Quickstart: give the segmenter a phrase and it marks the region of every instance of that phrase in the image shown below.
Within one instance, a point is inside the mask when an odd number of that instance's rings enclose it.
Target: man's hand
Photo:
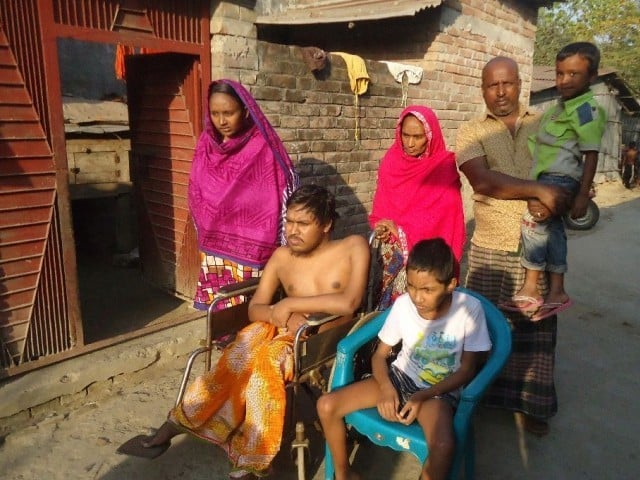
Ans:
[[[570,206],[571,194],[568,190],[558,186],[552,185],[540,184],[536,196],[539,201],[554,215],[561,215],[565,213]]]
[[[307,315],[302,314],[298,313],[292,313],[288,320],[287,328],[291,333],[295,334],[299,328],[307,322]]]
[[[380,388],[380,395],[377,404],[377,410],[381,417],[389,421],[399,421],[398,415],[399,399],[398,395],[393,385],[389,383],[389,384]]]
[[[537,222],[542,222],[546,220],[552,216],[551,211],[543,204],[539,201],[535,199],[531,199],[527,201],[527,207],[529,212],[532,216]]]
[[[269,321],[277,327],[282,328],[287,327],[287,323],[291,317],[292,311],[288,307],[288,300],[289,299],[285,298],[270,306],[270,314]]]

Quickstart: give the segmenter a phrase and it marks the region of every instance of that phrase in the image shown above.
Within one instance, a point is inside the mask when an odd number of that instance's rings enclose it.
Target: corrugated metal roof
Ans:
[[[260,24],[285,25],[331,23],[354,21],[376,20],[388,18],[413,16],[418,12],[427,8],[432,8],[441,5],[442,0],[397,0],[393,1],[383,0],[326,0],[307,5],[299,5],[293,6],[281,13],[259,16],[255,23]]]

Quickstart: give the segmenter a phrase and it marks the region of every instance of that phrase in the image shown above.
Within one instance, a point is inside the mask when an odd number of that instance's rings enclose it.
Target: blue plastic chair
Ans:
[[[489,333],[493,346],[487,361],[475,377],[462,391],[460,402],[453,419],[456,444],[456,450],[449,478],[456,479],[464,463],[465,480],[474,479],[474,468],[475,462],[472,417],[475,407],[488,387],[502,369],[510,354],[511,348],[511,333],[510,328],[504,316],[494,305],[481,295],[463,288],[457,290],[473,295],[481,301],[484,309]],[[398,423],[387,421],[380,417],[375,407],[350,413],[345,419],[346,424],[367,437],[375,444],[392,448],[398,451],[412,453],[423,464],[428,456],[428,448],[422,430],[417,422],[408,426]],[[335,368],[330,386],[331,390],[337,389],[354,381],[354,358],[357,351],[378,334],[390,310],[387,309],[339,342],[335,364]],[[325,469],[325,480],[333,480],[334,476],[333,460],[326,446]]]

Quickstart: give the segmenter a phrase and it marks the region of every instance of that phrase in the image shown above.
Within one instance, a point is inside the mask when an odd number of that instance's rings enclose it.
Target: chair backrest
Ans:
[[[487,327],[492,344],[492,350],[486,362],[470,384],[463,389],[463,396],[473,396],[479,398],[501,371],[509,357],[512,343],[510,327],[503,314],[496,306],[483,296],[473,291],[458,286],[457,290],[461,291],[477,298],[481,303],[484,309]]]

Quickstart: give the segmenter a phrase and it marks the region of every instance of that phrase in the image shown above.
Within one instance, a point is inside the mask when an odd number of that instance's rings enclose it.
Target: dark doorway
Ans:
[[[188,280],[176,286],[176,279],[195,274],[192,266],[197,267],[197,252],[187,248],[189,259],[182,255],[183,243],[195,240],[189,233],[189,221],[186,205],[186,188],[197,128],[187,112],[199,106],[199,94],[183,85],[193,67],[194,57],[189,55],[143,54],[139,49],[127,58],[126,81],[116,79],[114,68],[116,45],[61,39],[58,44],[69,176],[69,187],[76,253],[80,309],[85,345],[183,321],[201,315],[191,309]],[[180,138],[176,143],[174,129],[176,104],[175,97],[182,98]],[[145,98],[153,100],[153,110],[145,109]],[[176,275],[180,264],[185,264],[184,275]],[[176,74],[176,61],[185,66]],[[154,71],[151,79],[141,68]],[[172,72],[163,75],[170,65]]]

